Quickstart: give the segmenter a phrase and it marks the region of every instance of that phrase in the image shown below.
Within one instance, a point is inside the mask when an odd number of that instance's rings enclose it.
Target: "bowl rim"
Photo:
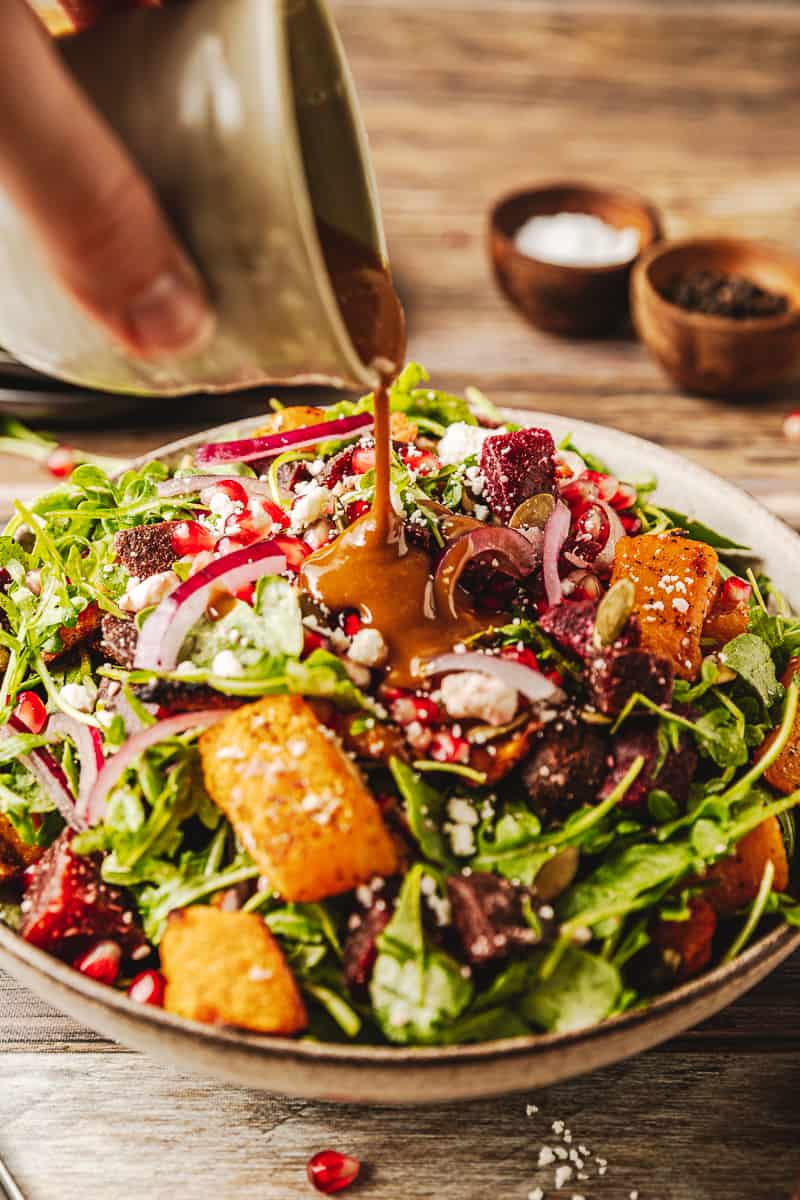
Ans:
[[[685,309],[666,298],[652,280],[651,269],[657,261],[672,252],[687,249],[753,247],[778,263],[781,259],[795,261],[800,274],[800,254],[796,254],[788,247],[774,240],[732,235],[694,235],[652,243],[644,250],[634,265],[631,282],[632,309],[636,306],[637,298],[636,289],[641,286],[658,307],[666,308],[676,320],[699,331],[704,329],[732,334],[738,332],[745,334],[800,329],[800,303],[791,304],[785,313],[770,317],[738,318],[715,314],[700,313]]]
[[[559,1033],[538,1033],[499,1040],[443,1046],[354,1045],[251,1033],[237,1028],[202,1024],[129,999],[127,995],[80,974],[66,963],[25,941],[0,921],[0,968],[15,962],[93,1004],[110,1009],[137,1024],[214,1048],[237,1047],[271,1058],[318,1064],[374,1065],[389,1070],[416,1066],[434,1068],[529,1057],[588,1045],[647,1026],[726,988],[741,976],[748,978],[763,965],[767,974],[800,946],[800,930],[784,923],[751,943],[740,956],[656,997],[645,1007],[635,1008],[585,1028]],[[758,520],[800,544],[800,535],[737,485],[673,451],[623,430],[559,414],[503,406],[500,411],[504,419],[572,427],[581,435],[598,431],[620,437],[641,455],[656,450],[663,465],[691,471],[723,488],[736,503],[749,509],[754,521]],[[226,423],[170,442],[134,459],[126,469],[140,467],[153,460],[175,460],[211,438],[245,436],[263,423],[263,414]]]
[[[521,264],[534,264],[539,267],[569,274],[576,280],[607,276],[631,270],[644,254],[662,241],[663,222],[656,206],[636,190],[626,187],[606,186],[567,180],[516,188],[502,194],[491,203],[488,217],[490,237],[498,239],[515,261]],[[520,199],[557,191],[570,191],[625,200],[644,214],[650,226],[646,241],[641,242],[634,255],[622,261],[608,264],[586,265],[550,262],[522,252],[517,248],[513,235],[509,236],[498,224],[499,213],[507,206]],[[553,215],[562,210],[555,208],[553,213],[539,215]]]

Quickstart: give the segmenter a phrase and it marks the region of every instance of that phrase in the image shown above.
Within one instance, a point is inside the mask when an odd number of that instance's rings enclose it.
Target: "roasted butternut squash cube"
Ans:
[[[298,405],[282,409],[269,415],[263,425],[255,430],[253,436],[268,436],[278,433],[288,432],[323,422],[328,419],[323,409],[315,406]]]
[[[306,1011],[297,985],[278,944],[259,914],[225,911],[209,906],[194,906],[171,913],[160,948],[162,969],[166,979],[165,1009],[183,1017],[208,1024],[227,1025],[267,1033],[292,1035],[307,1027]]]
[[[332,731],[321,724],[306,701],[300,696],[272,696],[239,709],[202,734],[200,748],[205,780],[210,795],[230,820],[240,838],[276,892],[289,901],[315,901],[351,890],[375,876],[392,874],[399,868],[398,852],[382,820],[377,803]]]
[[[620,539],[616,547],[611,582],[626,578],[635,585],[635,611],[640,623],[642,646],[672,661],[678,676],[691,680],[699,674],[702,658],[700,642],[703,628],[716,591],[718,556],[712,547],[673,531],[660,534],[644,534],[637,537]]]
[[[800,787],[800,711],[798,711],[791,734],[786,745],[781,753],[765,772],[764,776],[767,782],[779,791],[789,794]],[[800,658],[794,658],[790,662],[782,680],[784,686],[788,686],[796,674],[800,673]],[[769,734],[760,748],[759,755],[766,753],[777,736],[777,730]]]
[[[750,608],[748,601],[743,599],[731,605],[726,599],[718,581],[714,598],[702,629],[702,637],[714,642],[719,648],[747,631],[749,626]]]
[[[784,892],[789,883],[789,867],[780,825],[776,817],[771,816],[745,836],[738,844],[733,854],[717,862],[706,874],[705,881],[709,886],[704,896],[720,916],[729,916],[751,903],[757,894],[768,861],[772,861],[774,868],[773,889]]]
[[[4,814],[0,814],[0,883],[14,877],[27,867],[38,860],[45,851],[42,847],[30,846],[22,841],[12,823]]]
[[[712,906],[703,897],[695,897],[690,904],[691,914],[686,921],[676,921],[658,920],[652,932],[652,942],[662,954],[666,965],[674,967],[676,977],[680,982],[694,977],[709,964],[712,952],[713,940],[717,925],[717,916]]]

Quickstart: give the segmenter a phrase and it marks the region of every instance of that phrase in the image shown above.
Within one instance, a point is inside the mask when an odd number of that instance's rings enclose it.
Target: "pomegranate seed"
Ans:
[[[32,691],[24,691],[19,695],[13,715],[24,724],[32,733],[37,734],[41,732],[46,724],[48,717],[46,707],[39,695]]]
[[[193,556],[201,552],[210,551],[214,548],[215,539],[209,530],[198,522],[191,520],[184,520],[173,527],[170,536],[173,551],[178,557]]]
[[[795,411],[787,416],[783,423],[783,432],[785,437],[792,442],[800,442],[800,412]]]
[[[608,516],[604,509],[599,504],[593,503],[588,505],[575,521],[575,536],[578,543],[589,540],[599,544],[600,550],[606,544],[610,531],[610,524]]]
[[[241,537],[249,543],[267,536],[275,529],[285,529],[290,523],[289,516],[280,507],[263,497],[253,497],[248,506],[240,513],[231,515],[226,521],[224,528],[226,533]]]
[[[72,967],[87,977],[110,986],[115,983],[119,975],[122,954],[119,946],[116,942],[105,940],[96,943],[73,961]]]
[[[233,592],[234,597],[239,600],[252,606],[255,594],[255,582],[250,582]]]
[[[561,687],[564,682],[564,675],[557,669],[553,669],[544,672],[545,677],[555,685]]]
[[[353,454],[351,469],[354,474],[362,474],[374,468],[375,464],[375,451],[374,447],[367,447],[361,446],[356,448]]]
[[[540,671],[538,660],[532,650],[529,647],[507,646],[500,651],[500,657],[517,662],[534,670]]]
[[[609,503],[619,490],[620,486],[619,482],[616,477],[587,469],[582,474],[581,479],[586,480],[595,485],[599,498]]]
[[[463,737],[457,737],[448,730],[440,730],[434,734],[429,751],[430,757],[436,761],[444,763],[452,763],[467,764],[469,760],[470,750],[469,742]]]
[[[347,507],[347,517],[349,522],[353,522],[360,517],[366,515],[370,510],[370,503],[365,500],[355,500]]]
[[[620,520],[626,532],[629,536],[634,536],[641,531],[641,522],[639,518],[632,514],[628,513],[620,513]]]
[[[635,488],[631,485],[624,483],[620,483],[615,493],[609,501],[612,507],[618,510],[625,510],[630,508],[637,502],[638,496]]]
[[[66,445],[60,445],[55,447],[49,455],[45,464],[50,474],[57,478],[64,478],[70,475],[72,471],[79,463],[74,449]]]
[[[203,493],[203,498],[206,493],[221,492],[227,496],[231,502],[241,504],[247,506],[249,499],[248,493],[242,484],[238,480],[229,478],[216,482]]]
[[[324,649],[327,645],[326,639],[321,635],[316,632],[306,628],[304,631],[304,637],[302,655],[303,659],[317,649]]]
[[[732,608],[749,604],[752,593],[752,588],[750,583],[736,576],[731,576],[723,582],[720,595],[721,606]]]
[[[300,571],[304,559],[312,553],[311,549],[302,539],[286,535],[278,535],[273,539],[286,558],[288,568],[296,573]]]
[[[393,718],[398,724],[405,725],[417,722],[425,727],[441,721],[440,709],[432,699],[423,696],[401,695],[393,700],[391,708]]]
[[[36,864],[32,864],[23,871],[21,878],[23,890],[27,891],[33,882],[36,874]]]
[[[565,503],[569,506],[573,516],[579,515],[587,505],[599,499],[599,491],[594,483],[582,477],[572,481],[563,487],[560,494]]]
[[[325,1194],[333,1194],[343,1190],[352,1184],[359,1174],[361,1163],[357,1158],[327,1148],[317,1153],[307,1163],[307,1173],[309,1180],[316,1189]]]
[[[357,612],[352,611],[341,614],[340,619],[340,624],[345,634],[349,637],[353,637],[359,632],[363,625],[362,619]]]
[[[142,972],[134,978],[128,990],[128,997],[135,1002],[156,1007],[163,1007],[166,984],[165,978],[159,970],[151,969]]]

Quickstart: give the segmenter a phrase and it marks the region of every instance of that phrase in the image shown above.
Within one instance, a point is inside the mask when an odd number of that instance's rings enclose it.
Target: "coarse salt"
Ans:
[[[571,266],[604,266],[627,262],[637,255],[640,243],[640,232],[633,227],[617,228],[590,214],[574,212],[561,212],[556,214],[535,216],[526,221],[516,232],[514,240],[517,249],[526,256],[548,263]]]

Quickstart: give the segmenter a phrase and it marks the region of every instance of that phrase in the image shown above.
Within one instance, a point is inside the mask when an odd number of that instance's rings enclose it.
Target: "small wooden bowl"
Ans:
[[[800,361],[800,257],[777,246],[744,239],[720,238],[690,238],[654,246],[637,264],[631,280],[631,308],[635,327],[643,342],[672,378],[687,390],[709,395],[744,395],[762,392],[796,375]],[[687,311],[665,299],[664,290],[677,276],[700,268],[744,275],[768,291],[785,294],[789,300],[788,312],[774,317],[739,319]]]
[[[565,183],[523,190],[501,198],[490,211],[489,248],[498,284],[513,305],[536,327],[562,336],[581,337],[601,335],[617,327],[628,313],[630,272],[637,256],[628,261],[607,266],[582,267],[547,263],[524,254],[517,249],[513,239],[518,229],[532,216],[556,214],[565,211],[591,214],[616,227],[634,226],[640,233],[640,253],[661,238],[662,232],[659,216],[653,207],[635,193],[622,190],[605,190],[584,185]]]

